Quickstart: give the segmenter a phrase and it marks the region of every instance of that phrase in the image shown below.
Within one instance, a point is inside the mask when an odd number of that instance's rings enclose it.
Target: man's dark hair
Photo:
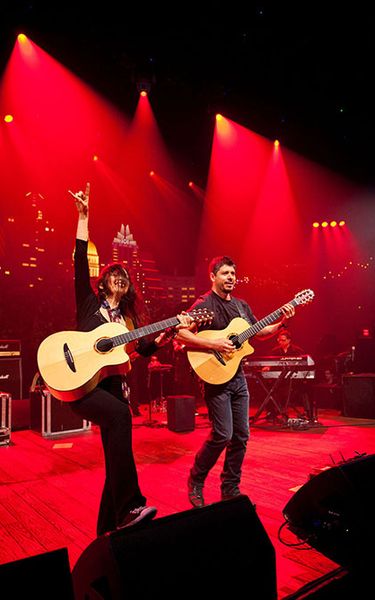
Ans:
[[[236,265],[235,263],[230,257],[226,256],[217,256],[212,259],[209,264],[209,274],[212,273],[216,275],[220,268],[225,265],[233,267],[236,271]]]

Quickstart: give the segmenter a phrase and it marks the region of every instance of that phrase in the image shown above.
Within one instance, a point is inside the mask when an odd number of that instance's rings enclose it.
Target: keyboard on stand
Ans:
[[[250,378],[256,378],[259,374],[264,378],[278,379],[286,370],[291,372],[289,378],[308,379],[315,379],[315,362],[309,354],[296,357],[288,356],[283,357],[269,356],[265,356],[254,358],[248,358],[243,364],[245,375]]]
[[[311,380],[315,378],[315,363],[310,355],[303,355],[299,356],[264,356],[247,358],[243,363],[244,372],[247,379],[255,379],[260,383],[266,394],[265,398],[255,415],[251,419],[253,424],[260,418],[261,414],[268,406],[271,401],[278,417],[277,421],[281,424],[295,429],[300,428],[306,428],[317,422],[316,413],[316,407],[311,406],[309,412],[310,414],[308,419],[289,419],[287,412],[290,397],[292,380],[298,380],[302,382],[305,380]],[[282,383],[289,380],[289,392],[287,401],[285,406],[281,406],[277,398],[277,392]],[[264,380],[273,380],[267,384]]]

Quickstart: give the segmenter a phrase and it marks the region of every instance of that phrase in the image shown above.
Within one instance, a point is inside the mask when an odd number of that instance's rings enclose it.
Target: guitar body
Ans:
[[[247,340],[240,347],[231,353],[225,354],[221,352],[221,356],[225,364],[221,363],[212,351],[208,350],[189,349],[187,352],[188,359],[192,368],[203,381],[213,384],[223,384],[230,380],[236,373],[242,359],[246,356],[252,354],[254,350]],[[196,336],[211,340],[222,338],[228,338],[239,335],[249,329],[249,323],[244,319],[240,317],[235,317],[224,330],[204,330],[197,333]]]
[[[108,376],[127,373],[131,368],[130,360],[124,345],[116,346],[105,352],[99,352],[96,348],[96,343],[103,338],[110,338],[127,333],[128,329],[122,324],[115,322],[108,322],[89,332],[69,331],[62,331],[51,335],[44,340],[39,347],[37,357],[39,372],[47,387],[55,398],[65,401],[73,401],[80,398],[95,388],[101,380]],[[67,361],[67,352],[71,353]]]

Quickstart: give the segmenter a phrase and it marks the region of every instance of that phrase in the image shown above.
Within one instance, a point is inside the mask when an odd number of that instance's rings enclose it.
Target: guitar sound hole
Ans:
[[[109,351],[113,349],[113,343],[111,339],[107,338],[102,338],[97,342],[96,347],[97,351],[103,353],[109,352]]]
[[[231,335],[230,337],[229,335],[229,340],[232,342],[236,349],[239,349],[241,346],[240,342],[239,344],[238,336],[236,335]]]

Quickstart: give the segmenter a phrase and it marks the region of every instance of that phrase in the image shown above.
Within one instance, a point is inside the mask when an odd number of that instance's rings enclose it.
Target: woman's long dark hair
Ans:
[[[129,281],[129,287],[127,292],[121,299],[119,305],[120,311],[124,318],[129,317],[132,321],[135,327],[139,327],[145,324],[149,321],[147,311],[140,292],[137,289],[133,282],[133,278],[129,270],[120,263],[110,263],[104,267],[100,273],[95,285],[97,295],[100,302],[104,301],[109,293],[108,280],[111,274],[118,272],[118,274]]]

